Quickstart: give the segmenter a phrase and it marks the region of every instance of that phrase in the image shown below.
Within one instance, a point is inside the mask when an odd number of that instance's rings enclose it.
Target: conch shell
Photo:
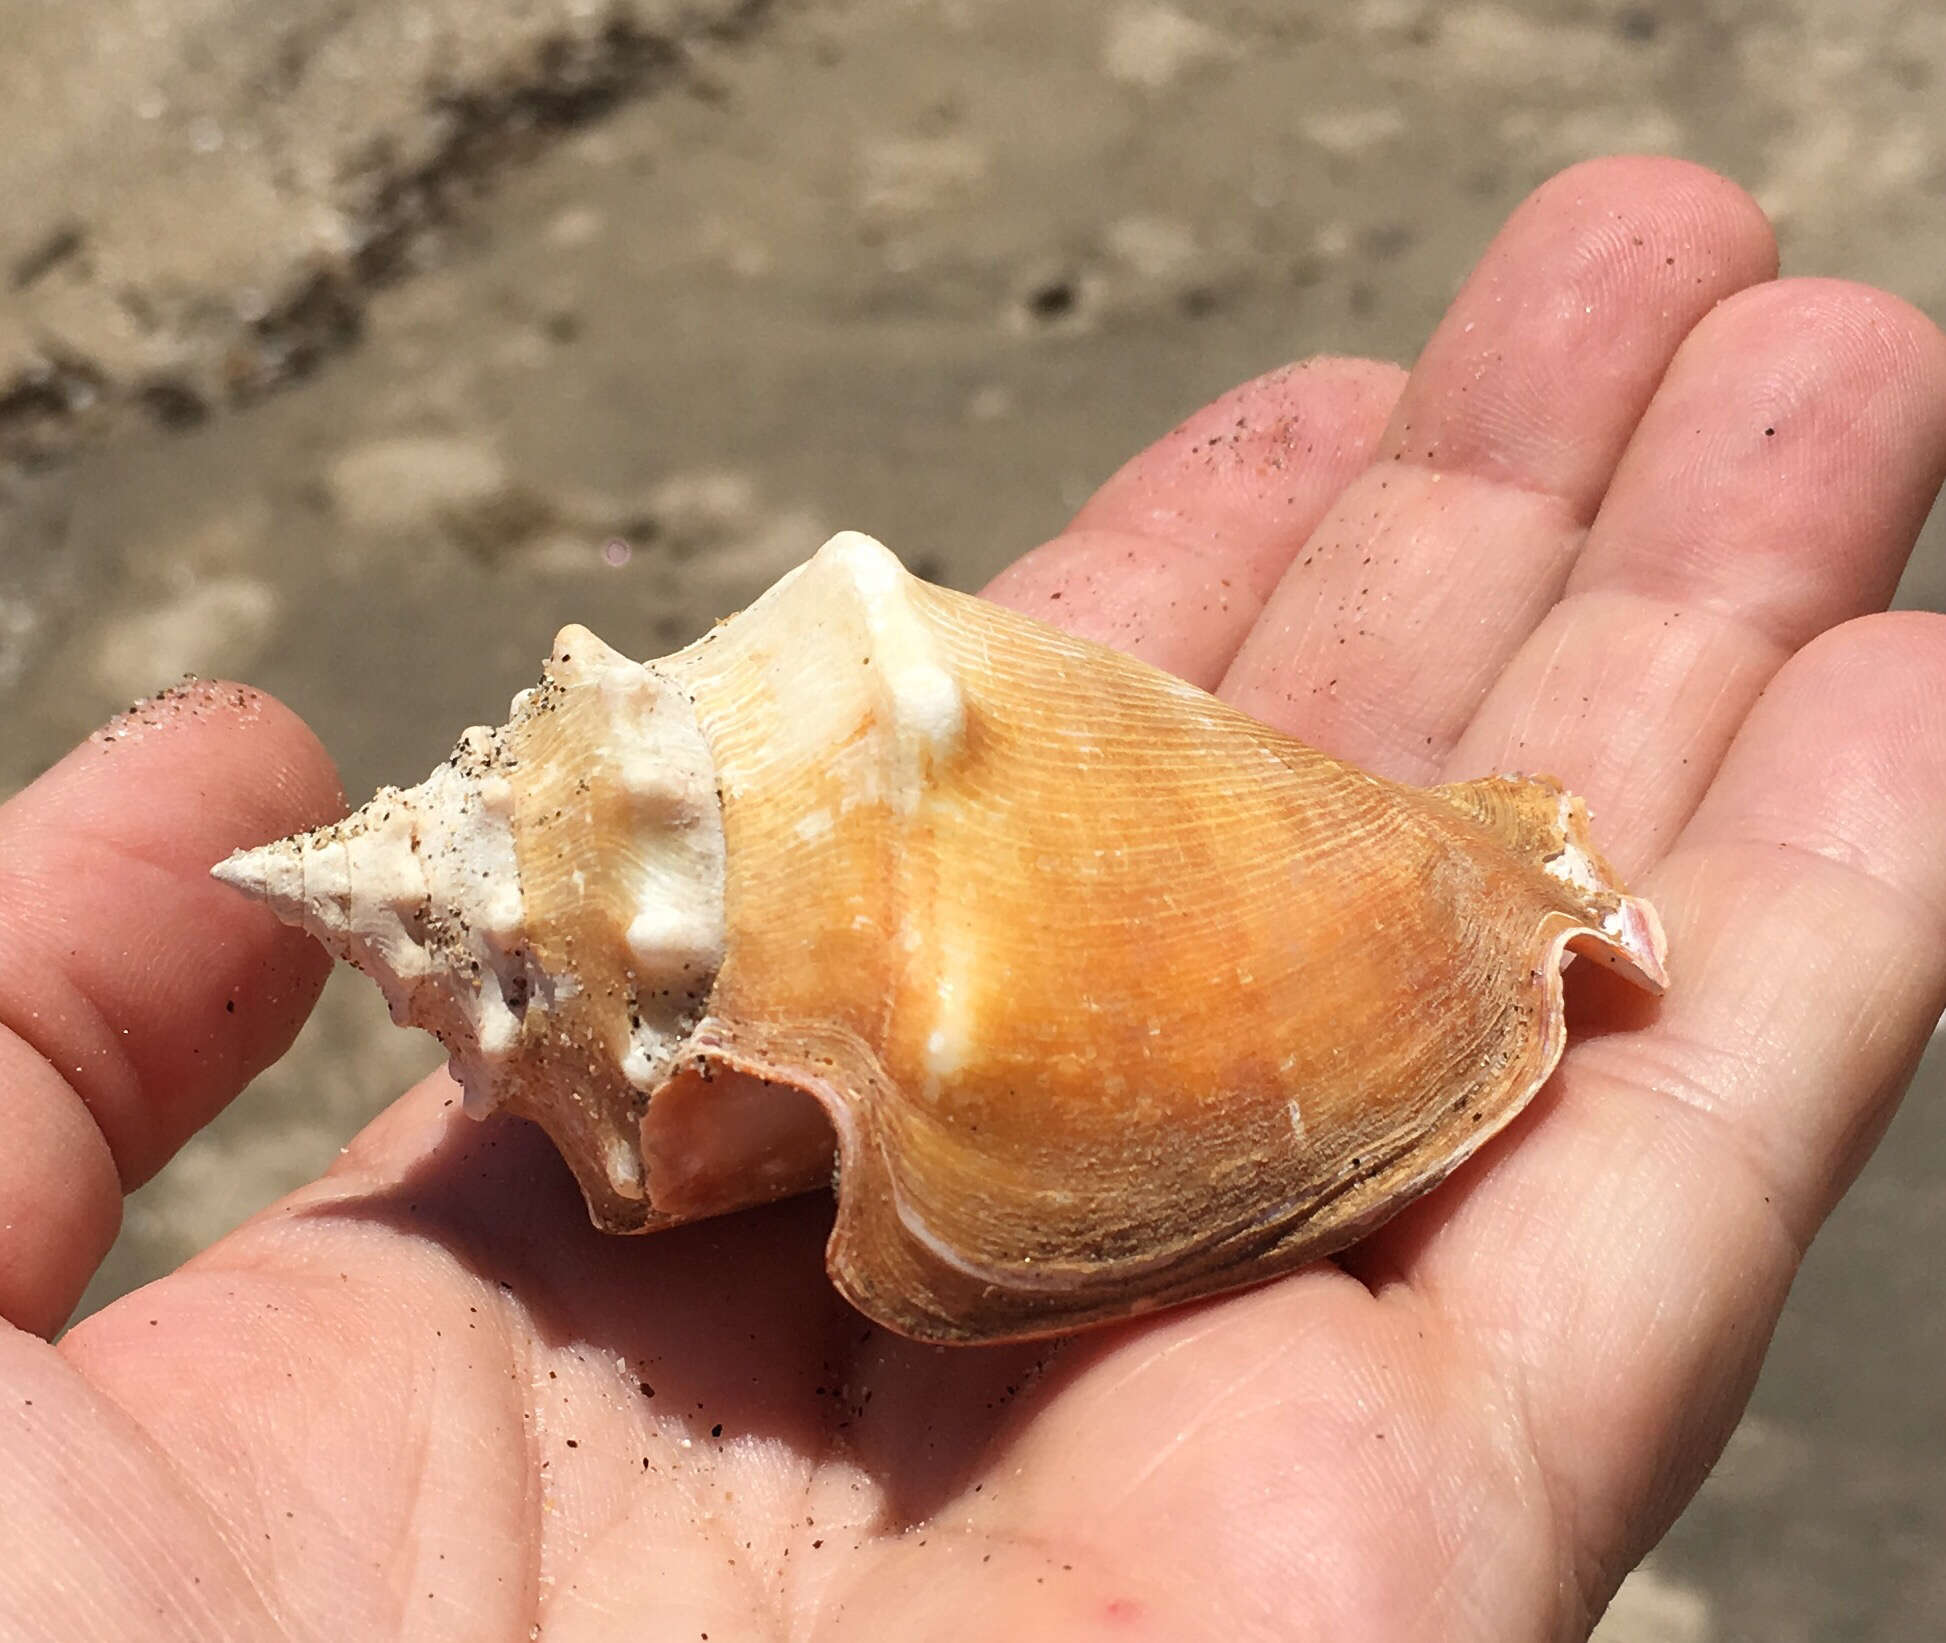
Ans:
[[[967,1343],[1050,1334],[1263,1280],[1352,1242],[1449,1172],[1522,1109],[1563,1052],[1563,951],[1572,948],[1659,992],[1664,941],[1652,908],[1625,892],[1589,842],[1585,807],[1550,781],[1500,777],[1419,791],[1364,774],[1269,729],[1163,672],[994,606],[913,579],[878,542],[844,533],[741,613],[674,656],[638,665],[572,626],[502,729],[474,728],[419,787],[385,790],[342,823],[235,855],[215,870],[378,980],[396,1017],[438,1034],[476,1116],[503,1108],[541,1124],[572,1167],[601,1228],[642,1232],[837,1183],[829,1273],[857,1308],[905,1336]]]

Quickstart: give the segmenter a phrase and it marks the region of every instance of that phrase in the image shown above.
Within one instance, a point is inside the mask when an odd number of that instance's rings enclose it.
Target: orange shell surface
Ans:
[[[712,773],[721,825],[720,963],[672,1006],[670,1048],[647,1091],[611,1071],[642,995],[617,932],[642,910],[601,906],[585,874],[567,903],[517,824],[523,925],[548,952],[606,952],[500,1062],[492,1101],[545,1123],[580,1178],[598,1223],[638,1231],[796,1191],[826,1178],[835,1133],[838,1212],[827,1261],[839,1289],[871,1318],[922,1340],[980,1341],[1048,1334],[1259,1281],[1346,1245],[1438,1181],[1522,1109],[1564,1048],[1561,965],[1568,946],[1661,988],[1661,937],[1651,908],[1625,894],[1587,839],[1585,809],[1550,781],[1500,777],[1424,791],[1373,778],[1269,729],[1169,675],[975,599],[917,582],[870,539],[843,535],[749,609],[685,651],[644,668],[665,716],[686,704]],[[600,803],[601,771],[623,756],[541,724],[545,700],[500,733],[515,816],[559,818],[571,790],[598,834],[627,834],[632,807]],[[682,859],[713,860],[713,833],[693,832]],[[560,860],[598,861],[579,832]]]

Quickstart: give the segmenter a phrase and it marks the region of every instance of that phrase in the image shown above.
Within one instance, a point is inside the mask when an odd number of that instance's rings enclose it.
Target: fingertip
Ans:
[[[1844,429],[1869,431],[1873,455],[1920,440],[1934,472],[1946,458],[1946,334],[1925,312],[1892,293],[1854,280],[1793,276],[1752,286],[1729,295],[1697,325],[1672,370],[1672,378],[1692,373],[1718,384],[1747,376],[1782,378],[1789,387],[1803,384],[1802,398],[1851,396],[1843,408]]]
[[[1576,592],[1606,586],[1684,606],[1703,605],[1731,613],[1788,652],[1838,620],[1884,606],[1891,596],[1946,470],[1946,339],[1926,316],[1896,297],[1849,281],[1792,278],[1746,289],[1725,298],[1685,339],[1631,440],[1574,577]]]
[[[194,680],[121,713],[0,810],[0,977],[0,1022],[72,1086],[107,1142],[124,1190],[144,1180],[257,1073],[285,1050],[321,989],[330,961],[316,944],[210,878],[209,868],[234,849],[327,821],[344,810],[337,772],[314,736],[289,709],[251,686]]]
[[[147,777],[153,758],[195,770],[204,786],[223,789],[226,808],[210,819],[220,829],[268,829],[263,840],[240,835],[238,844],[256,843],[342,814],[346,801],[335,765],[312,731],[296,713],[265,691],[232,681],[191,679],[120,712],[48,775],[53,779],[91,766],[90,754],[122,758]]]
[[[92,800],[110,813],[99,818],[121,847],[138,851],[174,878],[173,932],[186,944],[201,944],[204,986],[178,989],[179,1034],[204,1073],[205,1109],[188,1113],[193,1129],[285,1051],[310,1010],[332,965],[329,956],[310,938],[211,878],[208,870],[233,851],[325,823],[345,813],[345,794],[334,762],[306,723],[280,700],[254,687],[227,680],[191,680],[126,710],[96,732],[75,756],[85,763],[91,749],[109,755],[74,799],[74,811],[86,815]],[[130,1186],[148,1177],[188,1134],[172,1122],[151,1148],[117,1147]],[[125,795],[132,786],[150,792],[157,807],[145,825],[125,815]]]
[[[1583,162],[1533,190],[1498,232],[1420,356],[1383,445],[1386,457],[1451,474],[1464,473],[1556,497],[1584,522],[1591,517],[1637,421],[1685,335],[1725,297],[1775,276],[1776,240],[1759,207],[1738,185],[1701,167],[1648,155]]]
[[[1649,154],[1596,156],[1564,168],[1533,189],[1519,209],[1576,215],[1591,201],[1601,208],[1618,201],[1652,202],[1661,220],[1691,225],[1699,244],[1722,239],[1741,248],[1760,280],[1775,277],[1779,261],[1775,232],[1767,213],[1750,192],[1727,175],[1695,162],[1673,156]]]

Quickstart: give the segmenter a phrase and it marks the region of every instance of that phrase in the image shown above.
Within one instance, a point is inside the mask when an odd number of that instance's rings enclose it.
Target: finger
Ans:
[[[1640,1555],[1698,1482],[1742,1406],[1802,1249],[1879,1134],[1946,999],[1946,858],[1936,821],[1946,803],[1946,618],[1911,614],[1860,619],[1815,641],[1781,671],[1736,738],[1716,783],[1647,885],[1670,930],[1672,986],[1658,1014],[1572,1048],[1554,1090],[1467,1187],[1384,1242],[1411,1287],[1520,1388],[1528,1435],[1592,1589]]]
[[[1111,477],[1059,536],[1017,561],[984,590],[989,599],[1138,656],[1207,688],[1217,682],[1292,556],[1351,477],[1369,464],[1404,375],[1397,368],[1362,360],[1329,358],[1291,365],[1245,384],[1202,409]]]
[[[118,1228],[121,1193],[146,1179],[194,1131],[287,1046],[319,989],[329,961],[316,945],[208,878],[209,865],[240,844],[260,842],[342,811],[336,776],[313,738],[289,712],[256,691],[197,682],[129,710],[0,810],[0,1117],[10,1145],[0,1151],[0,1225],[13,1229],[0,1252],[0,1316],[43,1333],[64,1319]]]
[[[1629,436],[1685,334],[1722,298],[1773,273],[1775,248],[1760,211],[1740,189],[1707,171],[1672,160],[1595,161],[1561,174],[1533,194],[1496,238],[1416,364],[1375,465],[1349,486],[1286,573],[1225,679],[1221,692],[1246,710],[1349,760],[1404,779],[1430,779],[1512,654],[1557,598]]]
[[[1702,321],[1684,345],[1630,445],[1562,599],[1508,667],[1455,749],[1446,771],[1456,777],[1503,769],[1550,772],[1592,802],[1604,849],[1626,874],[1655,861],[1696,803],[1753,700],[1784,659],[1823,628],[1886,604],[1946,471],[1946,338],[1925,316],[1889,295],[1836,281],[1786,281],[1742,292]]]

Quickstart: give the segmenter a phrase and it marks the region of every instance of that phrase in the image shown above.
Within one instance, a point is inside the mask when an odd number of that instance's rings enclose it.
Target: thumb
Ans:
[[[303,723],[273,699],[235,684],[192,682],[125,712],[0,808],[0,1134],[0,1316],[27,1330],[49,1334],[64,1321],[119,1229],[122,1193],[143,1182],[289,1043],[320,990],[329,960],[313,943],[207,877],[210,865],[231,851],[340,814],[344,805],[332,764]]]

